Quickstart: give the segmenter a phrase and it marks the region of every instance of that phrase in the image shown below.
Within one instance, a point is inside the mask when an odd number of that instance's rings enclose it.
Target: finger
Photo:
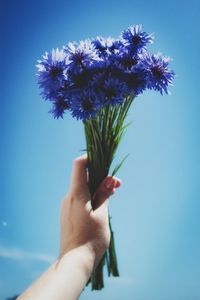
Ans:
[[[86,171],[87,163],[87,155],[83,155],[78,157],[73,161],[72,173],[71,180],[71,189],[72,191],[77,193],[82,192],[80,193],[88,191],[87,176],[87,169]]]
[[[93,201],[93,209],[96,209],[100,207],[103,203],[107,203],[107,199],[112,195],[115,193],[115,189],[119,187],[121,184],[121,180],[115,177],[109,176],[107,176],[105,180],[101,183],[95,194]]]
[[[109,189],[116,188],[120,187],[121,183],[121,180],[119,178],[112,176],[107,176],[105,180],[103,181],[103,185],[107,188]]]

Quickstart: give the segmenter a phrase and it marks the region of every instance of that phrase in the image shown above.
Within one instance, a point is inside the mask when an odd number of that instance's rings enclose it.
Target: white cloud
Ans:
[[[17,260],[21,260],[28,261],[33,260],[40,261],[48,263],[52,263],[55,259],[55,257],[51,256],[52,255],[42,253],[38,253],[26,251],[22,249],[11,247],[7,247],[0,245],[0,257],[10,259]]]

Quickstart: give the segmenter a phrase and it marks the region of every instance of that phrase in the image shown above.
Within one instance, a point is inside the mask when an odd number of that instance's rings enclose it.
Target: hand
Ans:
[[[110,239],[110,234],[108,216],[108,199],[120,185],[121,181],[115,177],[109,176],[101,183],[95,194],[94,199],[91,198],[89,191],[87,179],[87,172],[86,168],[87,164],[87,156],[85,155],[74,160],[72,174],[70,190],[68,194],[64,199],[61,206],[61,234],[60,257],[61,257],[71,250],[83,246],[88,247],[94,257],[94,263],[95,267],[109,245]],[[91,204],[91,200],[93,201],[94,210]]]
[[[87,173],[86,169],[87,161],[87,156],[82,156],[74,160],[70,190],[68,194],[64,199],[61,206],[61,230],[60,257],[50,266],[48,270],[41,275],[36,282],[31,285],[18,299],[21,300],[56,300],[77,300],[80,294],[84,288],[94,268],[97,266],[98,262],[109,244],[110,239],[110,235],[108,217],[108,197],[114,193],[115,188],[119,187],[121,183],[119,179],[109,176],[103,181],[97,190],[94,197],[93,208],[92,208],[90,195],[87,182]]]

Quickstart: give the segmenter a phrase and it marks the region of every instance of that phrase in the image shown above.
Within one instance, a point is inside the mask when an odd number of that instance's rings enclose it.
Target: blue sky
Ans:
[[[199,133],[200,126],[199,79],[200,74],[198,59],[200,48],[199,35],[200,21],[200,4],[198,0],[174,1],[105,1],[82,1],[46,0],[14,1],[8,0],[0,3],[2,44],[1,51],[1,144],[1,182],[0,217],[0,300],[22,291],[57,257],[59,245],[59,208],[61,199],[67,190],[73,158],[80,154],[85,145],[82,124],[66,116],[65,120],[55,120],[48,114],[49,104],[41,99],[37,85],[35,64],[44,52],[56,47],[61,47],[69,41],[79,40],[100,35],[117,37],[122,30],[133,24],[143,24],[146,31],[155,33],[155,43],[149,48],[153,51],[160,51],[174,58],[171,65],[177,74],[171,96],[164,96],[151,92],[146,93],[136,99],[127,119],[133,121],[119,149],[116,162],[126,154],[130,154],[118,175],[124,184],[110,202],[110,207],[121,276],[116,279],[106,279],[106,288],[100,292],[91,292],[88,287],[81,296],[82,300],[114,299],[119,300],[200,300],[200,239],[199,197],[200,193],[199,174],[200,170],[199,157],[200,150]]]

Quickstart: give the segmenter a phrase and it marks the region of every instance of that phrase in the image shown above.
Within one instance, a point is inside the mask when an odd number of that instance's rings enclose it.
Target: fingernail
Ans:
[[[117,179],[117,181],[115,187],[117,188],[121,186],[122,182],[120,179]]]
[[[111,178],[107,178],[107,180],[105,182],[105,186],[108,190],[109,189],[112,187],[113,183],[113,179]]]

